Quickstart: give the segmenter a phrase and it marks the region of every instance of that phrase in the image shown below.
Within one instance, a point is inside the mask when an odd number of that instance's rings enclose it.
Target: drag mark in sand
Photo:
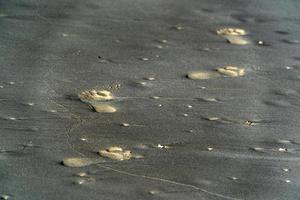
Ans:
[[[217,193],[208,191],[208,190],[198,187],[194,185],[177,182],[172,180],[164,179],[156,177],[148,176],[144,175],[140,175],[124,171],[115,169],[111,167],[102,165],[96,165],[99,167],[113,171],[117,173],[118,173],[134,177],[142,178],[152,180],[163,182],[175,185],[191,188],[195,190],[200,191],[207,194],[225,199],[236,200],[243,200],[241,199],[236,198],[228,196],[227,196]]]

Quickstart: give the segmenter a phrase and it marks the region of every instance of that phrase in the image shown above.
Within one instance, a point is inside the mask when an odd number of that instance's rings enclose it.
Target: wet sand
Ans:
[[[269,200],[279,199],[292,200],[300,199],[300,138],[299,134],[300,126],[300,39],[299,14],[300,2],[293,0],[256,0],[250,1],[230,0],[158,0],[138,1],[134,0],[102,1],[65,0],[41,1],[12,0],[14,1],[0,1],[0,63],[1,67],[0,80],[0,195],[1,199],[46,200],[61,199],[68,200],[95,199],[114,200],[162,199],[183,200],[201,199],[210,200],[228,199]],[[245,30],[247,35],[230,36],[230,40],[223,35],[218,35],[216,31],[224,28],[239,28]],[[91,90],[111,92],[113,99],[104,94],[82,101],[80,94]],[[188,79],[187,74],[198,71],[218,74],[214,76],[200,74],[202,78]],[[243,73],[226,69],[216,72],[217,67],[242,66]]]

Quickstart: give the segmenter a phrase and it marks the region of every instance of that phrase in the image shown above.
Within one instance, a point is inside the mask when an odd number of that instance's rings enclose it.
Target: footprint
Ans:
[[[192,80],[204,80],[214,78],[220,75],[215,72],[209,71],[194,71],[192,72],[191,72],[187,74],[187,78],[191,79]]]
[[[93,90],[88,90],[83,92],[78,95],[81,101],[85,102],[94,101],[103,101],[112,100],[113,98],[113,97],[110,91],[104,90],[98,90],[91,89]]]
[[[117,111],[118,110],[114,107],[108,104],[91,104],[92,107],[96,112],[101,113],[113,113]]]
[[[235,66],[224,66],[226,67],[221,67],[216,69],[217,72],[223,75],[233,77],[244,76],[245,74],[245,70],[244,68],[240,68]]]
[[[221,28],[223,29],[219,29],[215,32],[219,35],[228,36],[240,36],[247,35],[247,33],[244,29],[238,28]]]
[[[111,92],[107,90],[98,90],[91,89],[93,90],[88,90],[80,93],[78,96],[81,101],[85,103],[88,103],[92,109],[96,112],[101,113],[113,113],[117,111],[117,109],[113,106],[107,103],[102,103],[111,100],[115,99],[114,98]]]
[[[88,158],[70,157],[72,158],[67,158],[63,159],[62,164],[67,167],[84,167],[95,163],[96,162]]]
[[[246,45],[250,43],[251,42],[247,39],[240,36],[224,36],[227,40],[228,43],[236,45]]]
[[[133,156],[130,150],[124,150],[120,147],[116,146],[112,146],[108,148],[103,150],[100,150],[99,153],[100,156],[108,158],[114,160],[122,161],[124,160],[128,160],[132,158]]]
[[[215,71],[194,71],[187,74],[187,78],[193,80],[205,80],[217,77],[219,77],[222,75],[224,75],[230,77],[235,77],[244,76],[245,74],[245,69],[234,66],[226,66],[224,67],[220,67],[215,69]]]
[[[223,36],[227,41],[228,43],[236,45],[246,45],[250,43],[250,41],[242,36],[248,35],[247,34],[247,33],[244,29],[236,28],[221,28],[223,29],[219,29],[216,31],[217,35]]]

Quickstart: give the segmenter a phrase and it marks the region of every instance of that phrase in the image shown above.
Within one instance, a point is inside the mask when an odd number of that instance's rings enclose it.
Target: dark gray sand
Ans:
[[[296,0],[133,0],[8,0],[0,0],[0,69],[0,194],[2,199],[31,200],[100,200],[136,200],[147,199],[186,200],[197,199],[209,200],[236,199],[259,200],[300,200],[300,19],[300,1]],[[110,91],[114,98],[87,102],[80,101],[78,94],[92,89]],[[231,42],[215,32],[222,28],[243,28],[248,34],[241,36],[230,36]],[[219,74],[203,80],[192,80],[187,78],[187,74],[194,71],[206,71]],[[219,73],[215,69],[235,65],[244,69],[242,77],[231,72]],[[241,38],[248,42],[238,46]],[[109,106],[114,112],[103,111]],[[95,112],[95,104],[100,112]]]

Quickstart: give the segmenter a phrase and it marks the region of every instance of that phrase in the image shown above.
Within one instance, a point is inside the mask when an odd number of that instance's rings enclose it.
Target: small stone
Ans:
[[[291,180],[285,180],[286,183],[291,183]]]
[[[148,58],[144,57],[139,59],[143,60],[141,61],[148,61],[150,59]]]

